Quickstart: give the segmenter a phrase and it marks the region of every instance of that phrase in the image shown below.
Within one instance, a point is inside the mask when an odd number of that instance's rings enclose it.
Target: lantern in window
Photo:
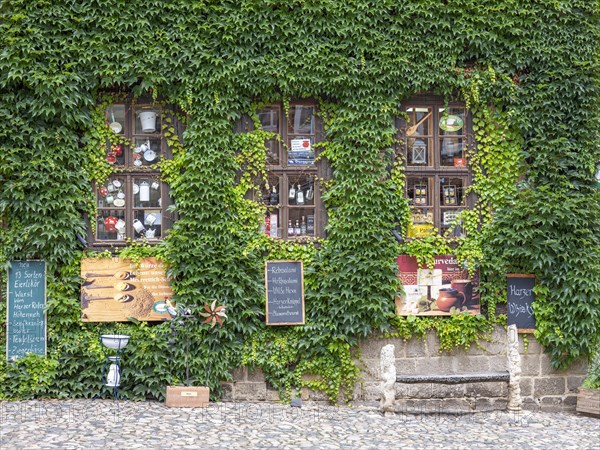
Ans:
[[[427,146],[423,140],[418,139],[414,141],[412,148],[412,164],[426,164],[427,160],[426,151],[427,153]]]

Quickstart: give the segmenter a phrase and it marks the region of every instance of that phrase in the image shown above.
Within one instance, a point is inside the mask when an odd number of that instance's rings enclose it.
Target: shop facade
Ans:
[[[533,281],[525,309],[536,321],[522,332],[523,392],[529,407],[570,408],[588,358],[599,342],[598,191],[594,184],[598,130],[597,79],[582,67],[594,61],[594,19],[579,20],[582,4],[567,11],[568,25],[533,3],[541,33],[526,50],[511,44],[524,40],[508,22],[497,24],[490,8],[482,7],[502,39],[492,40],[467,7],[443,11],[465,30],[451,27],[437,36],[418,26],[431,12],[415,4],[411,20],[395,7],[370,6],[367,13],[306,5],[296,7],[318,20],[297,25],[295,7],[255,6],[241,15],[231,6],[195,12],[184,6],[165,15],[157,5],[144,27],[128,15],[115,19],[123,30],[137,31],[113,37],[120,50],[101,44],[109,33],[106,14],[93,6],[85,7],[89,29],[68,18],[55,29],[80,30],[81,42],[68,44],[35,23],[41,12],[16,9],[13,17],[34,26],[44,47],[21,65],[19,46],[13,41],[1,65],[4,121],[0,176],[1,260],[7,270],[3,290],[7,348],[16,348],[0,366],[6,384],[0,396],[90,397],[98,391],[102,333],[131,336],[122,358],[128,370],[122,380],[124,397],[164,399],[166,385],[209,385],[213,399],[287,401],[295,392],[310,400],[375,402],[379,351],[384,342],[395,342],[398,370],[414,374],[502,369],[503,327],[512,320],[509,275]],[[302,306],[302,322],[270,322],[267,262],[301,263],[298,291],[278,304]],[[504,387],[480,385],[447,390],[433,386],[424,391],[397,392],[399,401],[460,399],[463,408],[501,408]],[[43,302],[27,303],[28,291],[17,293],[15,268],[27,260],[44,278]],[[30,308],[36,311],[36,330],[17,315]],[[565,36],[558,44],[546,24],[555,24]],[[41,340],[28,357],[26,334]],[[556,52],[537,58],[550,39]],[[167,16],[180,22],[178,27],[166,26]],[[44,77],[31,68],[45,66]],[[572,52],[576,36],[581,50]],[[573,71],[558,76],[567,65]]]

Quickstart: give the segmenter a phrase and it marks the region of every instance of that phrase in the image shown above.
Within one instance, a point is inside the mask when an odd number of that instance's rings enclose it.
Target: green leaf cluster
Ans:
[[[163,397],[164,387],[189,359],[191,376],[217,391],[241,362],[262,367],[270,383],[284,393],[299,385],[322,389],[334,400],[358,377],[351,349],[358,339],[378,331],[409,337],[435,328],[445,348],[469,345],[486,336],[495,320],[495,306],[505,300],[505,273],[524,272],[537,274],[536,337],[550,352],[554,365],[563,366],[593,351],[600,336],[600,192],[590,184],[600,153],[598,2],[481,1],[344,1],[250,0],[209,2],[133,0],[118,4],[104,0],[78,2],[5,0],[0,11],[0,266],[12,259],[45,259],[48,264],[48,359],[30,357],[14,365],[2,363],[3,398],[51,395],[89,397],[100,389],[99,368],[103,361],[97,335],[113,331],[131,335],[123,392],[129,398]],[[230,321],[212,333],[194,328],[192,351],[167,349],[168,324],[82,324],[78,316],[79,262],[83,255],[76,235],[86,235],[85,217],[96,215],[91,185],[109,176],[103,146],[119,142],[103,121],[104,106],[125,94],[167,104],[186,126],[183,135],[166,119],[164,134],[174,158],[160,163],[164,181],[169,183],[178,219],[163,244],[154,249],[135,244],[123,251],[126,257],[160,256],[167,262],[177,302],[197,306],[214,299],[227,306]],[[436,236],[398,246],[390,231],[398,226],[405,230],[409,217],[401,159],[394,157],[399,102],[423,91],[466,102],[473,114],[477,146],[469,151],[477,205],[460,218],[466,237]],[[257,102],[315,98],[326,126],[322,154],[334,173],[321,194],[328,211],[327,237],[304,245],[274,242],[258,232],[265,208],[244,195],[265,181],[264,130],[235,134],[235,123],[245,114],[254,114]],[[394,258],[403,250],[429,265],[433,255],[453,251],[471,270],[480,269],[482,299],[489,312],[488,319],[457,314],[445,319],[395,318],[392,298],[399,289]],[[264,325],[264,259],[303,258],[306,275],[306,324],[303,328],[275,329]],[[0,303],[0,321],[4,320],[5,303]]]

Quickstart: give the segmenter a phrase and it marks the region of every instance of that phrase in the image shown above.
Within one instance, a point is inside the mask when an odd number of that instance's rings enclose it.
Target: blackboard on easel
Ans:
[[[507,274],[507,281],[508,310],[507,321],[508,325],[516,325],[519,333],[532,333],[535,329],[535,317],[533,309],[533,303],[535,300],[535,294],[533,290],[535,286],[535,275],[529,274]]]
[[[46,332],[47,328],[45,306],[46,308],[46,266],[45,261],[11,261],[8,271],[7,296],[7,315],[6,354],[7,360],[13,361],[30,353],[46,355]]]
[[[305,321],[303,277],[303,261],[265,261],[266,313],[266,325],[303,325]]]

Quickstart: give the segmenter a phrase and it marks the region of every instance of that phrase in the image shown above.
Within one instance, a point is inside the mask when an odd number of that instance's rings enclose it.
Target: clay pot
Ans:
[[[468,279],[462,280],[451,280],[451,287],[456,290],[462,294],[463,298],[461,306],[469,306],[471,303],[473,289],[473,285],[472,280]]]
[[[458,290],[451,288],[441,288],[439,292],[438,298],[436,302],[438,309],[445,312],[449,312],[452,307],[460,305],[461,301],[464,297]]]

